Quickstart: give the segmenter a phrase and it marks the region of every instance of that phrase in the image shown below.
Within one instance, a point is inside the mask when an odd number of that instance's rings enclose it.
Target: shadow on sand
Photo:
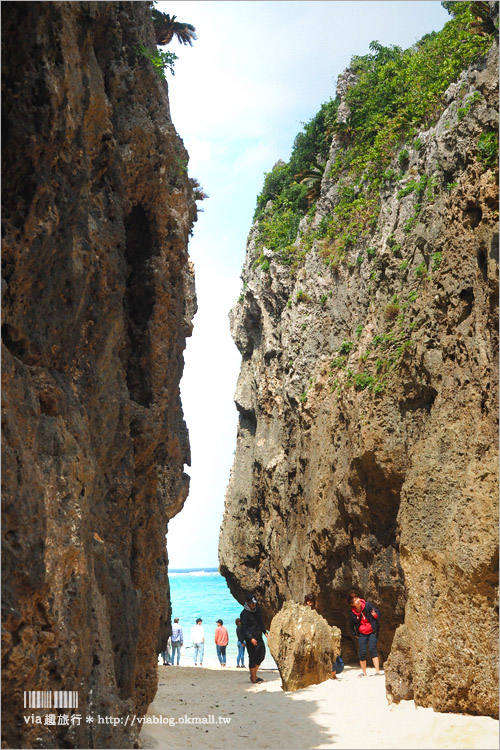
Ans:
[[[335,736],[319,726],[312,717],[318,707],[315,700],[301,701],[282,691],[279,673],[275,670],[260,670],[259,675],[266,681],[257,685],[250,684],[248,670],[235,670],[201,669],[193,667],[159,667],[159,690],[148,712],[148,717],[160,717],[175,720],[170,723],[146,723],[141,732],[140,739],[142,747],[149,750],[191,748],[195,750],[207,748],[252,750],[277,749],[304,750],[321,746],[334,746]],[[211,723],[201,723],[202,718],[208,719]],[[193,724],[188,719],[196,719]]]

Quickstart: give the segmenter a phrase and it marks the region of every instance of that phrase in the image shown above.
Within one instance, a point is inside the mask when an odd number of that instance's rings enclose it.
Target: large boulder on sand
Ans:
[[[292,691],[322,682],[331,677],[333,664],[340,653],[340,644],[341,632],[339,628],[330,626],[324,618],[315,611],[306,606],[300,605],[290,601],[285,603],[280,611],[272,620],[268,638],[269,648],[281,675],[283,691]]]

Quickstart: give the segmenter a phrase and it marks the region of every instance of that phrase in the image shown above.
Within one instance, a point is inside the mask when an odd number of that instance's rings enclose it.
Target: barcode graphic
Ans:
[[[78,691],[39,691],[24,691],[24,708],[37,709],[65,709],[78,708]]]

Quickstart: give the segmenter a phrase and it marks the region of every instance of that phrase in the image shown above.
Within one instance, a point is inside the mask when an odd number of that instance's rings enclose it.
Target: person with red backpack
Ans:
[[[370,602],[359,597],[357,591],[351,590],[348,595],[348,602],[351,608],[349,615],[349,622],[352,635],[359,639],[359,659],[362,672],[358,677],[366,677],[366,657],[368,648],[376,671],[375,676],[381,675],[377,647],[379,628],[380,611]]]

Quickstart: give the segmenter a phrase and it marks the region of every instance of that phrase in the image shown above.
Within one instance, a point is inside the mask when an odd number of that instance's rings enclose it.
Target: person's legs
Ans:
[[[238,649],[237,666],[240,667],[244,667],[244,644],[240,642],[238,642]]]
[[[221,651],[221,646],[217,644],[216,645],[216,650],[218,659],[220,664],[222,664]]]
[[[177,665],[179,665],[180,657],[180,652],[181,648],[180,646],[180,642],[174,642],[176,643],[172,643],[172,655],[171,660],[172,666],[176,660]]]
[[[379,659],[377,649],[377,644],[378,638],[375,633],[371,633],[368,637],[368,644],[370,653],[376,672],[376,674],[380,674],[380,670]]]
[[[249,660],[250,678],[252,683],[259,682],[263,681],[257,677],[257,671],[265,657],[265,645],[263,642],[259,642],[256,647],[252,645],[248,647]]]
[[[221,646],[221,664],[224,668],[226,665],[226,646]]]
[[[200,643],[202,644],[199,644],[200,650],[200,665],[202,668],[203,664],[204,648],[204,643]]]
[[[196,667],[197,665],[197,663],[199,651],[199,644],[194,643],[196,644],[193,645],[194,653],[194,663]]]
[[[368,639],[368,635],[360,633],[359,636],[359,657],[361,669],[364,676],[366,676],[366,656]]]
[[[255,684],[257,677],[257,671],[258,667],[256,657],[256,648],[254,645],[247,641],[247,644],[249,665],[250,681]]]

